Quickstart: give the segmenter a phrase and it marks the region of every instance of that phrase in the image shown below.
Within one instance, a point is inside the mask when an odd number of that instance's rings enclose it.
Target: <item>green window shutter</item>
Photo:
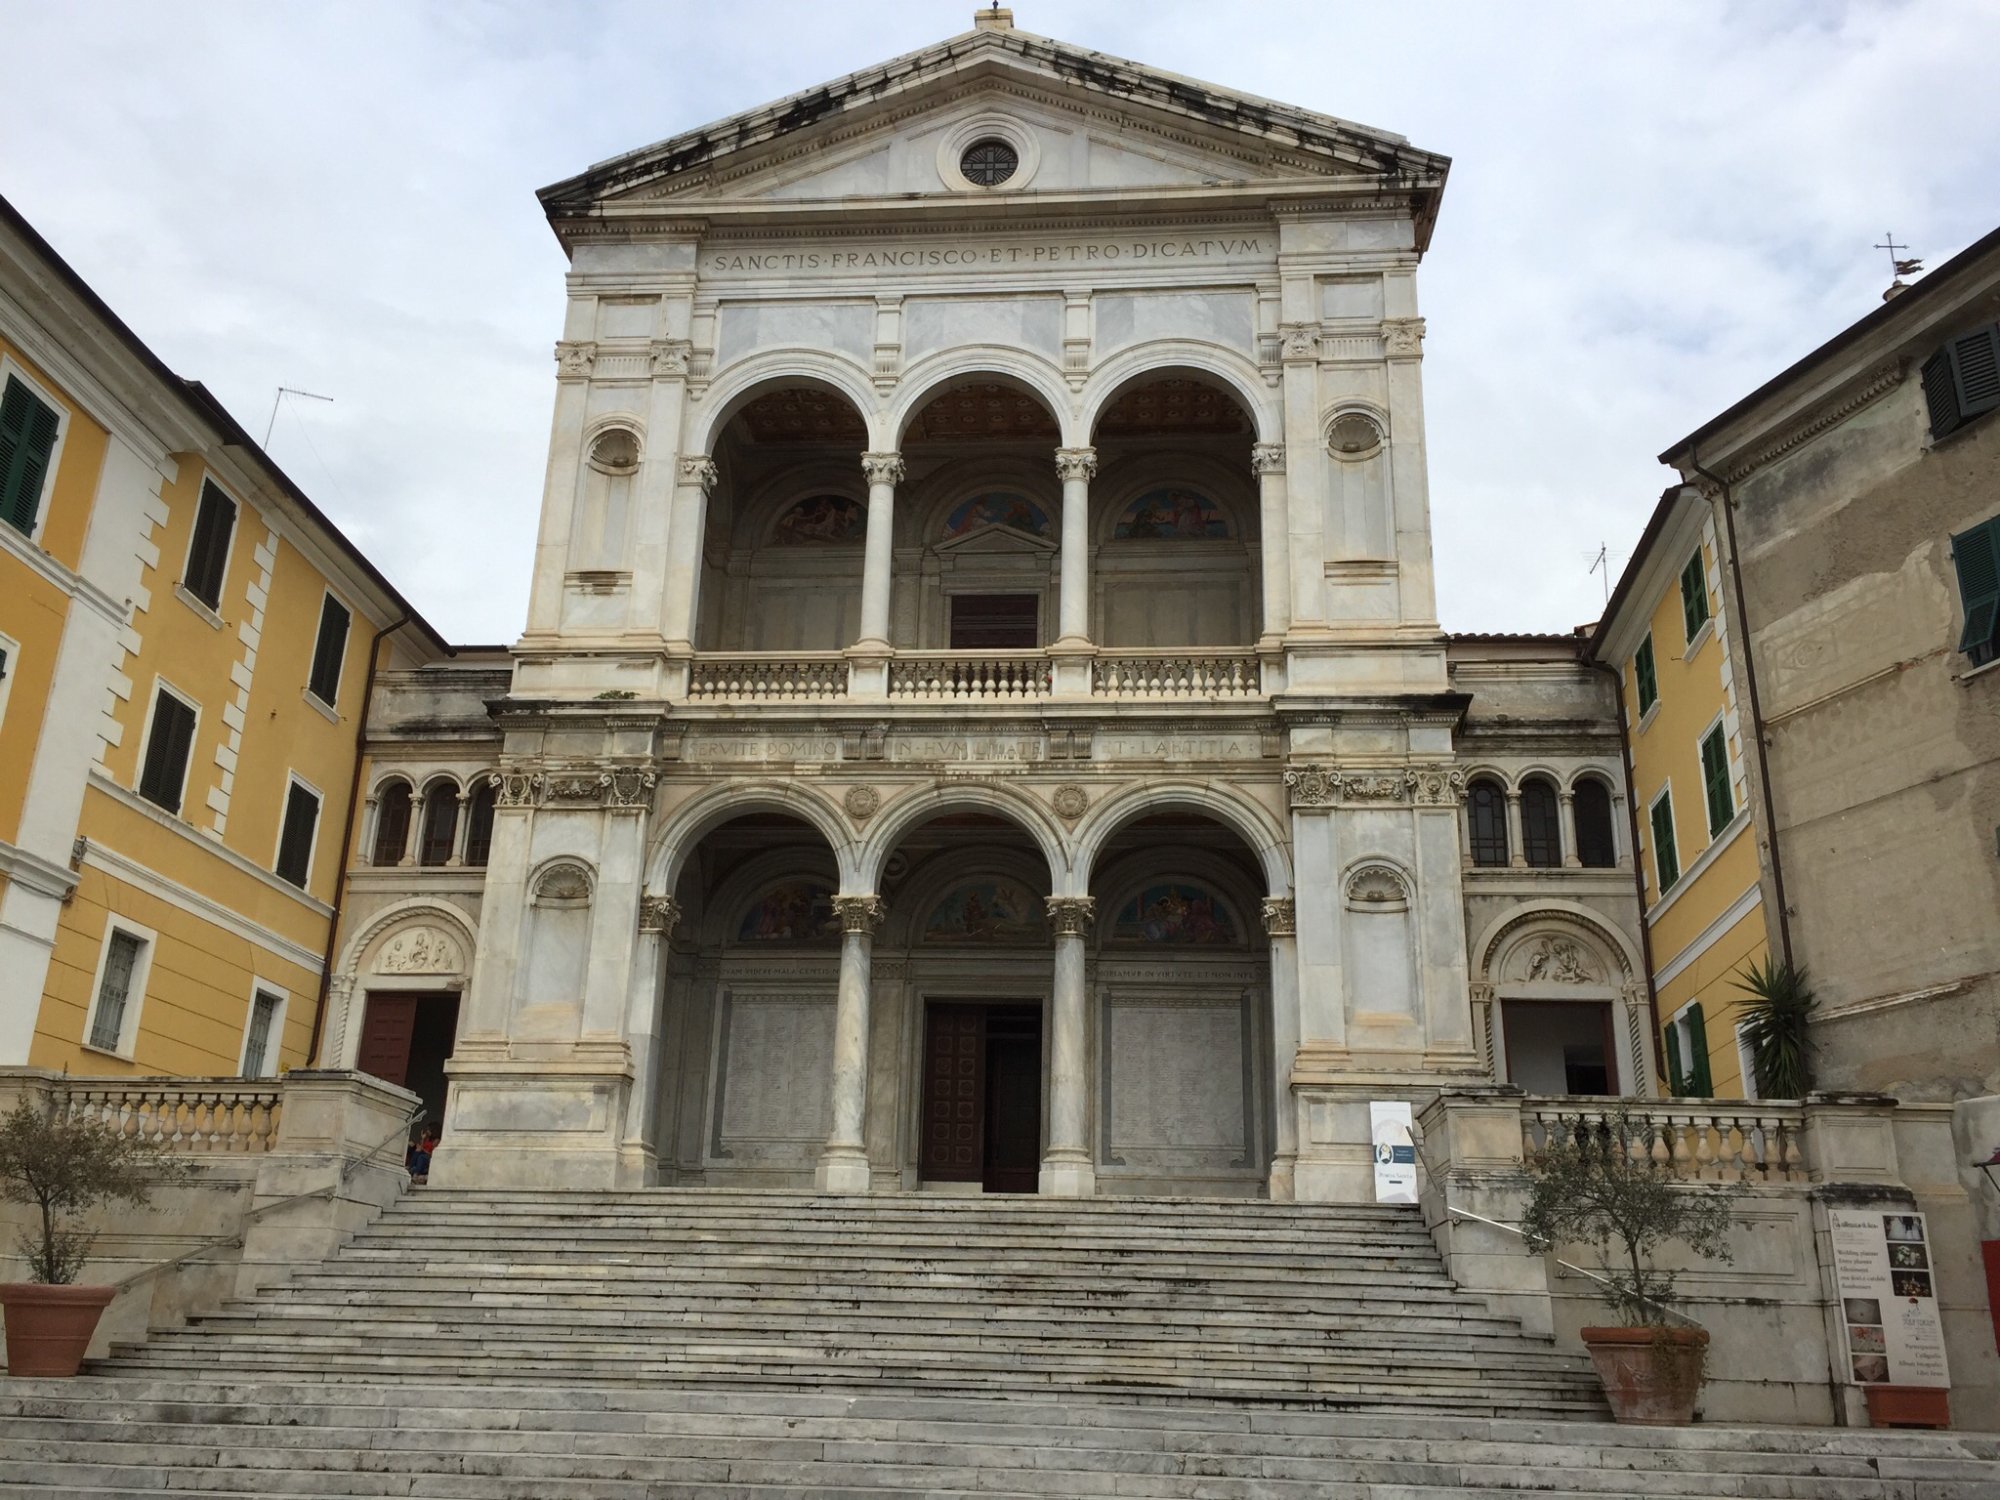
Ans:
[[[140,795],[171,813],[180,813],[197,717],[193,709],[161,688],[156,693],[152,726],[138,788]]]
[[[304,888],[309,873],[320,812],[320,798],[294,782],[289,790],[282,823],[280,847],[274,872],[292,884]]]
[[[1685,1097],[1686,1074],[1682,1056],[1678,1025],[1670,1022],[1663,1032],[1664,1047],[1668,1073],[1668,1088],[1671,1095],[1678,1097]]]
[[[1965,623],[1956,649],[1979,658],[1975,665],[1992,658],[2000,624],[2000,517],[1996,517],[1952,538],[1952,555],[1955,564]]]
[[[1657,677],[1652,638],[1650,634],[1641,644],[1634,656],[1634,673],[1639,709],[1641,716],[1650,710],[1658,698]]]
[[[351,618],[350,612],[329,593],[324,599],[308,686],[313,695],[330,707],[336,704]]]
[[[1700,749],[1710,833],[1712,838],[1730,823],[1735,814],[1726,743],[1722,728],[1718,726],[1703,739]]]
[[[1688,1007],[1686,1018],[1691,1056],[1688,1077],[1690,1096],[1705,1098],[1714,1096],[1703,1010],[1699,1002]]]
[[[182,583],[185,588],[211,610],[219,609],[236,515],[236,505],[212,483],[206,483],[202,490]]]
[[[38,399],[23,382],[10,376],[0,397],[0,518],[25,534],[32,534],[39,515],[48,466],[60,426],[59,413]]]
[[[1681,573],[1680,584],[1683,607],[1686,639],[1691,643],[1709,616],[1709,605],[1701,550],[1698,548]]]
[[[1677,848],[1674,831],[1671,796],[1667,794],[1652,806],[1650,817],[1654,846],[1654,853],[1659,895],[1664,896],[1679,879]]]
[[[1946,436],[1979,415],[2000,407],[2000,325],[1988,325],[1945,343],[1922,367],[1921,377],[1933,438]]]

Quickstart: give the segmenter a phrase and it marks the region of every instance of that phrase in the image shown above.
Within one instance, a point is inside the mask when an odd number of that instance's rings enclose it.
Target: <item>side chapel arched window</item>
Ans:
[[[1576,782],[1573,801],[1578,856],[1582,865],[1591,868],[1613,868],[1617,861],[1611,798],[1605,783],[1594,778],[1586,778]]]
[[[377,867],[393,867],[400,862],[408,840],[412,810],[412,795],[409,783],[399,780],[391,783],[378,794],[375,833],[370,862]]]
[[[441,866],[447,864],[453,854],[458,818],[458,788],[450,780],[440,780],[427,788],[424,796],[418,862],[425,866]]]
[[[1523,853],[1528,865],[1539,868],[1555,868],[1561,865],[1560,811],[1555,786],[1545,778],[1535,777],[1523,783],[1521,797]]]
[[[1509,857],[1505,792],[1495,779],[1482,777],[1472,781],[1468,794],[1467,810],[1472,858],[1475,865],[1487,867],[1507,866]]]
[[[490,855],[494,814],[497,798],[497,788],[492,785],[490,778],[480,777],[469,806],[464,862],[467,867],[482,867],[487,863]]]

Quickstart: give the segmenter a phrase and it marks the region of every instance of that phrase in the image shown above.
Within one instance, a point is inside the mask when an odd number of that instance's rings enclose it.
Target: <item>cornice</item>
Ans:
[[[1867,371],[1782,425],[1719,471],[1726,482],[1734,485],[1834,427],[1902,384],[1909,374],[1910,359],[1900,355]]]

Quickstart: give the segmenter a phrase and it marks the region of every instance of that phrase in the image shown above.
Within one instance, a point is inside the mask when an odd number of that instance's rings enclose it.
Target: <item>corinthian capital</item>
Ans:
[[[1257,443],[1252,448],[1251,465],[1253,473],[1260,476],[1286,473],[1286,449],[1283,443]]]
[[[1294,935],[1296,931],[1296,907],[1294,898],[1284,897],[1268,897],[1262,901],[1262,919],[1267,935],[1274,936]]]
[[[639,906],[639,931],[644,932],[656,932],[670,937],[679,919],[680,911],[678,903],[673,896],[642,896]]]
[[[719,476],[718,467],[711,458],[701,455],[680,457],[678,468],[679,477],[682,483],[699,484],[705,493],[711,492]]]
[[[1094,478],[1097,466],[1097,454],[1093,447],[1065,448],[1056,450],[1055,461],[1059,476],[1064,481],[1088,481]]]
[[[831,902],[843,932],[871,935],[876,931],[886,914],[886,906],[880,897],[872,895],[856,896],[834,896]]]
[[[555,344],[554,353],[558,363],[558,379],[587,379],[591,375],[597,352],[595,342],[579,341],[562,341]]]
[[[1419,358],[1421,354],[1421,342],[1425,333],[1425,320],[1421,318],[1385,319],[1382,324],[1385,353],[1390,359]]]
[[[906,476],[906,466],[901,456],[896,453],[869,452],[862,455],[861,461],[865,477],[871,485],[881,484],[892,485],[900,484]]]
[[[1051,928],[1057,936],[1087,937],[1094,919],[1096,902],[1092,897],[1051,897],[1046,899],[1046,909]]]

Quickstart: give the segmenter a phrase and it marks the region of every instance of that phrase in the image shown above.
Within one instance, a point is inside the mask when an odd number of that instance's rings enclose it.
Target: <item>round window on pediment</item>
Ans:
[[[960,171],[967,181],[977,186],[990,187],[1001,185],[1013,178],[1019,170],[1020,160],[1018,151],[1011,143],[996,137],[984,137],[967,146],[960,158]]]
[[[589,446],[588,457],[592,466],[610,475],[629,474],[639,468],[640,450],[636,434],[625,427],[610,427],[599,433]]]

